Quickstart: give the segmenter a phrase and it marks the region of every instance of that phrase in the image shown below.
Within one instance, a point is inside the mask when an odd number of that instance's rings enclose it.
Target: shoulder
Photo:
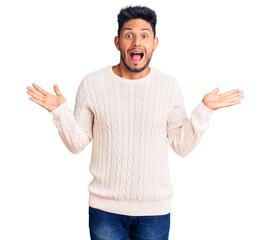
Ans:
[[[105,66],[107,67],[104,67],[94,71],[92,71],[84,75],[82,81],[84,81],[88,84],[93,84],[95,80],[100,79],[98,78],[103,77],[107,74],[109,66]]]
[[[108,67],[104,67],[104,68],[99,69],[88,73],[84,75],[79,84],[78,89],[78,93],[79,95],[83,94],[87,94],[91,92],[95,87],[95,83],[106,71]]]
[[[163,84],[167,84],[173,86],[177,83],[177,82],[176,78],[171,75],[164,72],[156,68],[152,68],[153,71],[155,76],[163,82]]]

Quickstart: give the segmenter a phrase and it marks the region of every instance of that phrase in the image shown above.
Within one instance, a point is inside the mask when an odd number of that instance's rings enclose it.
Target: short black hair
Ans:
[[[120,33],[122,29],[124,23],[128,21],[133,19],[140,18],[150,23],[151,26],[155,37],[156,33],[155,28],[157,20],[157,17],[155,11],[145,6],[130,6],[122,8],[117,17],[118,19],[118,37],[120,37]]]

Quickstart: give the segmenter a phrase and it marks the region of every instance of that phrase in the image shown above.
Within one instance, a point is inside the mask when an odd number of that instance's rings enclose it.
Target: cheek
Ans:
[[[146,49],[148,54],[152,53],[154,49],[154,44],[152,43],[146,43],[145,46]]]
[[[121,49],[120,51],[123,58],[126,58],[126,56],[125,52]]]
[[[119,44],[120,48],[125,49],[127,49],[129,46],[129,42],[128,42],[124,40],[120,41]]]
[[[153,50],[155,49],[152,48],[148,48],[147,51],[147,56],[151,56],[153,54]]]

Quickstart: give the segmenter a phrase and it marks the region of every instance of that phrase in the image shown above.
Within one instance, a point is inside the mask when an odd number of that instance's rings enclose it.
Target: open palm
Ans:
[[[202,101],[207,107],[213,110],[219,109],[220,108],[227,107],[242,103],[238,100],[244,99],[243,92],[237,89],[223,93],[218,95],[219,89],[220,88],[215,88],[214,90],[209,93],[205,95]]]
[[[54,95],[46,91],[37,85],[37,84],[34,83],[32,84],[34,88],[32,88],[28,86],[27,89],[30,90],[26,92],[31,96],[30,99],[32,101],[38,104],[46,109],[50,112],[54,110],[56,108],[61,104],[65,102],[66,100],[65,98],[60,91],[58,85],[54,85],[54,90],[56,94],[57,95]]]

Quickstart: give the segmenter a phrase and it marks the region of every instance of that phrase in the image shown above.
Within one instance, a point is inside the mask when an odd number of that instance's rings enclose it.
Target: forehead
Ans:
[[[150,23],[142,19],[138,18],[139,19],[133,19],[128,21],[124,23],[122,29],[127,28],[131,28],[135,30],[139,30],[147,28],[148,29],[151,31],[152,31],[152,28]]]

